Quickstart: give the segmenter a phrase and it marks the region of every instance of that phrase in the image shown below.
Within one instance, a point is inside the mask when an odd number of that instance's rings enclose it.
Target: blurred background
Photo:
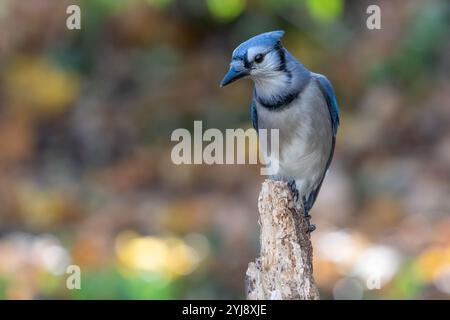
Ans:
[[[249,111],[252,86],[250,79],[220,90],[218,84],[227,70],[233,48],[249,37],[270,30],[285,29],[284,45],[311,70],[328,75],[337,93],[341,116],[335,157],[311,216],[318,229],[313,234],[315,276],[323,299],[450,299],[450,4],[447,0],[377,1],[312,0],[98,0],[74,1],[38,0],[0,0],[0,299],[60,298],[65,299],[175,299],[228,299],[245,297],[244,277],[247,266],[259,253],[257,198],[263,178],[257,165],[174,165],[170,160],[172,130],[179,128],[193,129],[193,120],[203,120],[203,128],[251,128]],[[81,30],[66,29],[66,7],[72,3],[81,6]],[[381,6],[381,30],[366,29],[366,8],[372,3]],[[66,289],[66,268],[73,263],[81,267],[81,290]]]

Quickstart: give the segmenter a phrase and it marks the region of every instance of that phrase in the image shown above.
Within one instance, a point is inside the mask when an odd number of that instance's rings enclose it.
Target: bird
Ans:
[[[279,154],[277,159],[271,159],[278,162],[279,166],[278,172],[270,178],[287,182],[294,195],[294,201],[302,201],[305,217],[308,223],[308,231],[312,233],[316,229],[315,225],[310,223],[311,216],[309,213],[317,198],[326,174],[333,157],[340,120],[339,109],[335,93],[332,85],[326,76],[310,71],[285,48],[281,45],[281,39],[285,33],[282,29],[256,35],[237,46],[232,53],[230,67],[220,84],[221,88],[241,78],[248,77],[254,82],[253,94],[250,107],[250,112],[253,126],[256,130],[263,129],[279,129]]]

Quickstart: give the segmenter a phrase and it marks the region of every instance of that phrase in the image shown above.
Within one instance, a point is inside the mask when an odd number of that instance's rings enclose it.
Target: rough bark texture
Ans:
[[[260,217],[261,236],[260,234],[261,246],[260,257],[249,264],[246,275],[247,298],[252,300],[269,299],[320,299],[319,294],[313,278],[312,253],[312,247],[310,239],[310,235],[307,231],[308,227],[301,204],[294,202],[292,193],[285,182],[266,180],[262,186],[258,201]]]

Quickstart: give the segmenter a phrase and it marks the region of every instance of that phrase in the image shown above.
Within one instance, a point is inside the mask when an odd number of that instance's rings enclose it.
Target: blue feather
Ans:
[[[232,58],[235,59],[242,59],[246,57],[247,51],[250,47],[259,46],[268,47],[272,48],[278,43],[279,43],[284,34],[284,31],[280,30],[279,31],[275,31],[263,33],[253,37],[242,43],[233,51]]]
[[[257,132],[258,134],[258,119],[257,112],[255,106],[254,98],[252,98],[251,106],[250,111],[251,111],[251,115],[252,123],[254,128]]]
[[[319,86],[327,102],[327,104],[330,114],[332,125],[333,133],[335,137],[339,126],[339,110],[335,94],[332,86],[328,79],[324,75],[318,74],[314,74],[314,75],[318,81]]]

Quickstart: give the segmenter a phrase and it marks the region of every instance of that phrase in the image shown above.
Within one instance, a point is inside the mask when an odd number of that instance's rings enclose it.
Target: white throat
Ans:
[[[258,96],[264,99],[269,100],[281,95],[287,91],[290,84],[290,79],[288,75],[284,72],[277,71],[270,74],[266,74],[254,76],[252,78],[255,84],[255,88]]]

